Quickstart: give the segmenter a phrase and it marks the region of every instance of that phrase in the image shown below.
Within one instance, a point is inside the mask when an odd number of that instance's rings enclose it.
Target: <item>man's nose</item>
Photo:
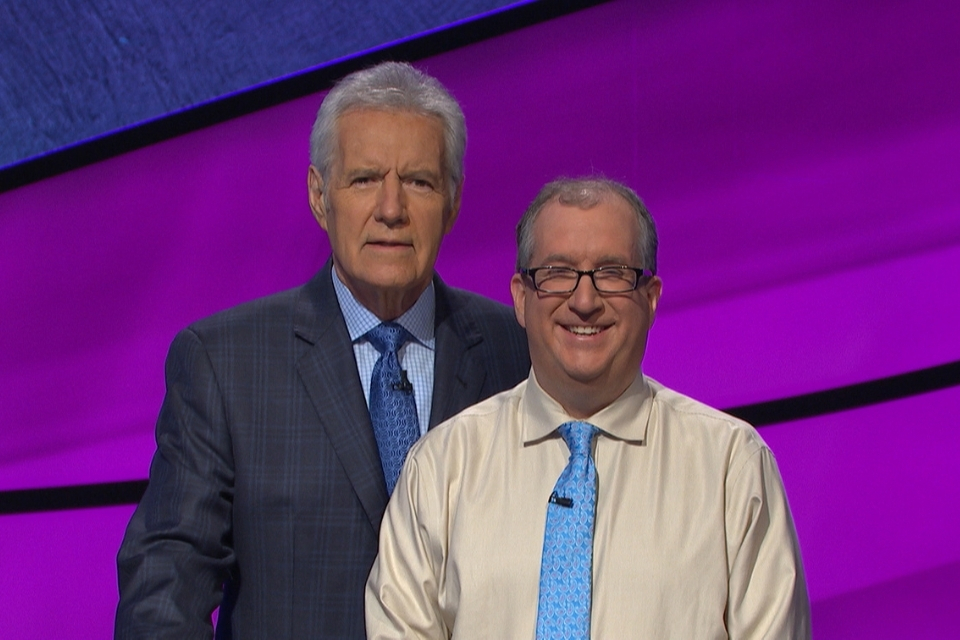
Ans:
[[[405,208],[405,196],[401,182],[395,173],[388,173],[383,180],[380,192],[380,199],[378,209],[378,219],[388,224],[391,224],[404,219],[406,213]]]
[[[590,275],[585,273],[580,278],[576,287],[568,300],[568,304],[571,309],[582,315],[586,315],[594,312],[602,306],[601,296],[596,288]]]

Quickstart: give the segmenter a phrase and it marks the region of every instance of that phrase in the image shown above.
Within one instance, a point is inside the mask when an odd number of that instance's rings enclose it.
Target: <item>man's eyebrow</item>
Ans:
[[[561,254],[551,254],[544,257],[541,261],[542,264],[559,263],[565,263],[569,264],[574,262],[574,260],[568,256]]]
[[[421,177],[430,178],[437,180],[441,179],[443,175],[442,171],[438,171],[428,167],[412,167],[410,168],[403,168],[397,173],[404,178],[417,178]]]
[[[376,178],[381,176],[382,172],[372,166],[368,167],[358,167],[339,173],[339,180],[343,183],[349,183],[358,178]]]
[[[363,166],[355,167],[342,173],[346,176],[369,175],[375,175],[381,172],[376,167],[372,166]]]

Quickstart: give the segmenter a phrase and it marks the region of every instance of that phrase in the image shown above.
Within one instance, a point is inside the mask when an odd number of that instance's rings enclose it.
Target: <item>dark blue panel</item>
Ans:
[[[62,2],[0,2],[0,166],[5,166],[42,153],[348,55],[516,3],[512,0],[375,0],[290,2],[282,0],[243,0],[204,2],[187,0],[67,0]]]

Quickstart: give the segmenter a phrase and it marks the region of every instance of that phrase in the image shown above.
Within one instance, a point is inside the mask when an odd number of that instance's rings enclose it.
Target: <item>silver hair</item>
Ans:
[[[595,207],[606,197],[620,197],[627,203],[635,215],[638,225],[639,234],[636,249],[636,258],[640,267],[649,270],[655,274],[657,270],[658,237],[653,218],[641,200],[631,188],[621,183],[601,177],[587,177],[585,178],[560,178],[544,186],[524,213],[516,228],[517,248],[516,270],[529,267],[534,251],[533,226],[537,217],[550,202],[556,201],[564,205],[578,207],[585,210]]]
[[[438,118],[442,122],[444,134],[443,160],[447,192],[448,206],[452,206],[463,175],[463,161],[466,144],[466,129],[464,115],[458,103],[439,81],[406,63],[396,62],[384,62],[370,68],[353,73],[340,80],[324,99],[319,109],[310,135],[310,160],[320,173],[325,184],[329,183],[331,170],[338,151],[338,119],[350,110],[369,108],[390,111],[404,111]]]

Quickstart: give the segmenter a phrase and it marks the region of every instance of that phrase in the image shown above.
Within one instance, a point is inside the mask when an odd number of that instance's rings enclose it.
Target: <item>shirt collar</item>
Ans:
[[[412,307],[394,321],[406,329],[418,342],[431,349],[435,348],[434,329],[435,307],[435,290],[432,280]],[[381,323],[380,319],[360,303],[356,299],[339,277],[335,268],[331,270],[334,289],[352,342],[356,342],[372,329]]]
[[[647,428],[652,408],[654,393],[645,377],[638,371],[637,375],[626,391],[612,403],[595,414],[583,420],[596,426],[606,435],[616,439],[643,444],[646,439]],[[529,379],[520,402],[521,430],[523,442],[527,443],[543,439],[554,433],[561,424],[574,419],[565,412],[558,402],[545,392],[536,379],[535,373],[531,370]]]

